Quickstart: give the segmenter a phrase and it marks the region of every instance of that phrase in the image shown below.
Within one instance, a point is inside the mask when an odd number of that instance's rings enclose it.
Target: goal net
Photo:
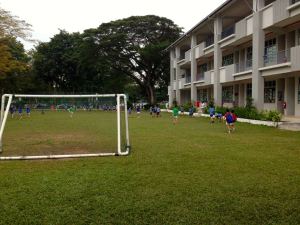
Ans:
[[[125,94],[107,94],[103,95],[99,94],[87,95],[37,95],[15,94],[4,94],[1,100],[0,141],[0,160],[27,159],[46,159],[67,158],[128,155],[130,150],[129,137],[127,107],[127,99]]]

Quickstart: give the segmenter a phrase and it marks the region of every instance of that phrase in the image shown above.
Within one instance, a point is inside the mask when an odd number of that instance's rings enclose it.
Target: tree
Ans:
[[[30,67],[29,62],[29,58],[27,55],[21,42],[16,39],[19,38],[26,40],[30,40],[31,34],[31,27],[29,24],[15,16],[12,16],[9,12],[4,10],[5,9],[0,8],[0,81],[1,79],[0,86],[2,93],[10,90],[14,92],[19,89],[20,85],[25,86],[25,87],[30,85],[22,83],[27,80],[30,84],[29,78],[30,80],[29,74]]]
[[[31,38],[31,31],[32,33],[31,25],[15,16],[11,15],[11,13],[1,8],[0,9],[0,38],[9,37],[21,38],[21,39],[29,41],[33,41],[29,38]]]
[[[180,36],[182,30],[169,19],[152,15],[147,16],[134,16],[124,19],[102,24],[96,29],[86,31],[87,37],[93,40],[94,45],[98,50],[102,62],[106,62],[112,68],[129,77],[136,82],[146,94],[149,101],[153,105],[156,101],[155,87],[167,89],[167,84],[169,80],[169,56],[165,49]],[[87,35],[92,34],[92,36]]]
[[[86,93],[118,93],[123,92],[125,86],[128,82],[128,78],[124,76],[119,76],[118,71],[114,70],[106,63],[99,58],[98,52],[95,50],[93,42],[78,33],[71,33],[61,30],[59,34],[57,34],[47,43],[42,43],[36,47],[36,51],[33,57],[33,66],[34,74],[46,83],[48,87],[48,92],[58,92],[73,93],[77,92]]]

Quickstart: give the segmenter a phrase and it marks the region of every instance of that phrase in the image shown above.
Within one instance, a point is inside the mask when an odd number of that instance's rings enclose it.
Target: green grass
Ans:
[[[238,123],[236,132],[230,135],[225,132],[225,125],[221,123],[210,125],[208,119],[181,117],[177,125],[173,125],[170,115],[164,113],[162,118],[152,118],[147,114],[143,114],[141,118],[137,118],[133,115],[130,119],[130,135],[133,153],[127,157],[91,158],[86,159],[0,162],[0,224],[173,224],[256,224],[300,224],[300,133],[278,130],[274,128]],[[73,132],[74,124],[62,114],[46,114],[44,119],[39,115],[21,121],[9,120],[4,141],[7,151],[27,148],[26,144],[27,138],[22,139],[22,129],[26,124],[32,128],[31,132],[42,140],[40,146],[47,149],[61,145],[61,150],[69,149],[70,142],[60,142],[56,133],[66,135]],[[92,113],[83,120],[76,119],[77,112],[74,118],[81,129],[74,132],[78,135],[89,137],[92,132],[102,136],[107,140],[114,140],[115,134],[110,127],[111,114]],[[83,149],[96,149],[100,146],[108,145],[109,141],[95,141],[86,146],[82,144]],[[99,120],[106,129],[101,128],[94,122]],[[48,143],[44,143],[45,132],[48,136]],[[31,144],[34,148],[38,150],[39,144]],[[31,143],[37,143],[36,137]],[[54,117],[61,122],[56,123]]]

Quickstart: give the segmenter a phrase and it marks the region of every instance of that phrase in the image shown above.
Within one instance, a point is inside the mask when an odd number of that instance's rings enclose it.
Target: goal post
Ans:
[[[38,159],[50,159],[69,158],[90,157],[113,156],[125,156],[130,153],[129,130],[128,122],[127,101],[127,96],[124,94],[101,94],[79,95],[42,95],[20,94],[3,94],[1,100],[1,107],[0,130],[0,160],[5,160]],[[117,149],[113,152],[107,152],[105,153],[101,152],[97,153],[63,154],[34,155],[7,156],[1,156],[1,153],[6,149],[3,149],[3,135],[8,118],[9,111],[13,101],[16,98],[22,98],[31,99],[29,98],[41,99],[45,98],[52,99],[60,99],[97,98],[115,98],[116,104],[115,109],[117,117],[116,119],[117,125]],[[123,114],[121,112],[121,106],[124,110],[124,118],[125,126],[123,131],[121,128],[121,119]],[[125,135],[125,147],[122,148],[122,144],[121,135]],[[121,105],[121,99],[123,99],[123,103]]]

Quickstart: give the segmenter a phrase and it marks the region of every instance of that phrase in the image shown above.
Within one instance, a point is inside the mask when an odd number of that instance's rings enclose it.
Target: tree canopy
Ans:
[[[146,16],[133,16],[125,19],[113,21],[108,23],[101,24],[97,29],[93,29],[85,32],[86,38],[90,38],[92,40],[102,59],[100,60],[104,61],[117,71],[130,77],[133,81],[137,83],[145,93],[150,103],[152,104],[156,102],[155,88],[157,87],[167,89],[167,85],[169,80],[169,57],[168,53],[164,51],[168,46],[180,36],[182,30],[169,19],[152,15]]]

